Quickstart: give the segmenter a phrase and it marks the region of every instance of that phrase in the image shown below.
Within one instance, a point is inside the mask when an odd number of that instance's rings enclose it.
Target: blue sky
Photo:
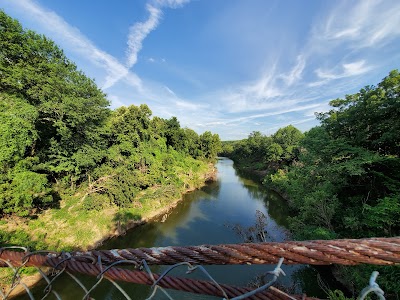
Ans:
[[[241,139],[256,130],[269,135],[281,127],[291,124],[304,131],[318,124],[313,113],[327,111],[329,100],[356,92],[365,85],[376,84],[393,69],[398,69],[400,61],[400,0],[367,1],[359,1],[211,0],[122,0],[117,1],[47,0],[0,0],[0,8],[27,27],[52,38],[77,65],[103,89],[114,108],[125,105],[146,103],[155,115],[165,118],[176,116],[183,127],[187,126],[201,133],[207,130],[218,133],[223,140]]]

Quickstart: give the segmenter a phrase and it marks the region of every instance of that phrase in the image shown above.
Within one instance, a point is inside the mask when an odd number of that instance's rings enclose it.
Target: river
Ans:
[[[264,188],[258,183],[247,176],[245,177],[234,168],[232,161],[226,158],[220,158],[217,163],[218,175],[217,181],[208,184],[201,189],[184,195],[183,200],[171,211],[153,222],[130,230],[123,236],[108,241],[100,248],[107,249],[117,248],[158,247],[176,245],[188,245],[234,243],[243,242],[243,238],[238,235],[231,227],[238,225],[242,229],[255,224],[257,210],[263,213],[266,217],[267,241],[282,241],[290,239],[287,229],[288,210],[285,201],[277,194]],[[245,265],[241,266],[204,266],[210,275],[218,282],[241,286],[245,286],[254,280],[257,276],[274,269],[273,265]],[[315,291],[317,286],[315,277],[316,271],[310,268],[283,265],[286,276],[281,276],[278,281],[279,285],[291,288],[298,293],[305,289],[308,294],[312,293],[316,296],[321,295],[320,291]],[[82,291],[70,277],[63,275],[54,282],[53,289],[64,299],[81,299],[83,295]],[[105,280],[90,294],[95,299],[126,299],[111,283]],[[122,283],[121,285],[132,299],[146,299],[152,293],[149,287],[139,285]],[[173,299],[220,299],[217,298],[172,291],[167,291]],[[169,275],[188,276],[192,278],[207,279],[199,270],[189,275],[185,274],[186,269],[182,267],[173,271]],[[93,277],[79,276],[84,285],[89,288],[97,281]],[[157,291],[154,299],[168,299],[161,291]],[[154,266],[151,270],[156,273],[161,273],[166,267]],[[35,293],[43,287],[37,287]]]

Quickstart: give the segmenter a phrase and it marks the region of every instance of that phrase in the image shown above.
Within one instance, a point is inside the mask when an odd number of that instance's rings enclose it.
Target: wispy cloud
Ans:
[[[61,17],[54,12],[43,7],[31,0],[16,0],[8,4],[17,8],[20,12],[24,12],[29,18],[33,19],[44,28],[48,31],[51,32],[66,44],[73,51],[79,54],[97,66],[103,68],[107,73],[102,86],[103,89],[109,89],[122,79],[126,80],[129,84],[138,89],[142,89],[142,81],[135,73],[129,70],[136,64],[139,51],[141,50],[143,41],[148,35],[153,30],[157,27],[162,16],[162,12],[161,8],[165,7],[176,8],[180,7],[189,2],[189,0],[159,0],[151,1],[145,6],[149,14],[149,18],[144,22],[140,22],[136,23],[129,29],[127,55],[127,61],[126,65],[122,64],[115,57],[100,49],[77,29],[69,24]]]
[[[129,28],[129,32],[127,42],[128,47],[126,52],[127,54],[127,61],[126,65],[128,69],[132,68],[137,62],[138,58],[138,54],[142,48],[143,42],[150,32],[156,29],[159,24],[161,18],[163,14],[162,9],[163,7],[174,8],[178,8],[191,1],[189,0],[154,0],[146,4],[146,10],[148,11],[149,15],[148,19],[144,22],[138,22],[133,25]],[[113,77],[114,84],[126,75],[122,73]],[[149,61],[154,62],[154,58],[150,58]]]
[[[270,68],[256,80],[254,82],[246,83],[240,85],[229,89],[220,91],[220,95],[216,96],[223,101],[224,105],[229,105],[227,108],[229,112],[241,112],[258,109],[261,103],[271,103],[271,100],[282,95],[282,92],[276,84],[277,77],[276,72],[276,67],[275,65]]]
[[[319,98],[311,92],[306,90],[302,82],[302,78],[306,65],[306,60],[303,55],[299,55],[296,60],[295,64],[287,71],[282,71],[278,72],[278,62],[275,62],[271,67],[267,67],[265,72],[257,79],[253,82],[248,83],[244,83],[236,87],[222,90],[214,98],[221,99],[221,106],[229,113],[242,113],[254,111],[274,111],[273,114],[267,113],[264,116],[278,115],[280,111],[285,112],[289,109],[294,111],[303,109],[304,103],[311,102]]]
[[[169,88],[168,86],[164,86],[165,90],[170,94],[171,94],[171,95],[176,97],[176,93]]]
[[[283,74],[282,73],[281,78],[283,78],[287,86],[288,85],[289,86],[301,79],[302,77],[303,70],[304,70],[306,65],[306,61],[304,55],[299,55],[297,58],[297,63],[288,74]]]
[[[315,70],[316,75],[322,80],[310,83],[309,84],[310,87],[314,87],[322,85],[334,80],[355,76],[365,73],[374,67],[366,65],[366,60],[362,60],[349,63],[344,63],[340,65],[340,70],[337,68],[327,70],[319,69]]]
[[[258,71],[259,76],[251,81],[238,82],[221,88],[207,95],[202,95],[196,100],[209,103],[213,113],[212,117],[207,111],[201,107],[196,108],[198,112],[196,118],[197,128],[222,131],[224,136],[234,137],[239,135],[239,128],[250,128],[256,123],[262,126],[264,132],[271,131],[273,123],[285,126],[289,124],[305,126],[315,121],[314,113],[329,110],[328,102],[332,99],[339,97],[365,84],[365,75],[377,68],[377,63],[363,52],[371,48],[375,51],[390,42],[394,36],[398,36],[400,31],[400,18],[396,18],[400,13],[400,3],[392,1],[371,1],[365,0],[356,2],[343,1],[340,5],[335,3],[333,9],[317,18],[310,25],[310,30],[303,46],[287,44],[281,45],[266,55],[265,60],[271,62]],[[290,53],[291,57],[281,53],[288,48],[299,49]],[[384,19],[390,20],[389,25]],[[277,121],[284,118],[284,122]],[[287,66],[288,61],[293,63]]]
[[[149,18],[144,22],[139,22],[130,27],[129,32],[127,44],[128,44],[127,55],[127,67],[130,68],[137,63],[137,56],[139,52],[142,48],[142,43],[149,33],[157,27],[159,23],[162,13],[161,9],[157,7],[147,4],[146,8],[149,13]]]
[[[289,71],[285,72],[277,62],[267,75],[263,75],[253,84],[243,86],[234,93],[227,93],[231,103],[237,104],[237,109],[229,111],[239,112],[253,109],[273,109],[284,108],[290,105],[302,107],[304,102],[329,100],[329,91],[333,97],[341,92],[346,93],[353,80],[346,84],[341,82],[351,77],[358,78],[377,67],[374,63],[369,63],[360,50],[367,47],[379,48],[387,43],[400,34],[400,3],[395,1],[367,1],[350,2],[344,1],[338,5],[322,20],[313,24],[309,40],[303,50],[297,54],[296,62]],[[314,88],[333,82],[336,87],[331,87],[315,96]],[[352,49],[349,52],[338,52],[337,47]],[[317,80],[312,80],[312,74],[316,74]],[[278,77],[283,81],[283,86],[277,79]],[[327,96],[321,99],[322,93]]]
[[[255,83],[242,87],[241,92],[252,98],[261,99],[267,99],[276,97],[281,95],[283,93],[279,89],[275,84],[276,78],[274,74],[276,69],[274,65],[271,72],[269,71],[258,79]]]
[[[296,112],[308,110],[321,106],[318,104],[312,104],[310,105],[300,106],[284,109],[273,110],[268,112],[241,117],[233,118],[221,119],[216,121],[205,123],[204,126],[217,125],[239,124],[242,123],[249,121],[249,120],[260,119],[268,117],[277,116],[293,112]]]
[[[197,113],[200,109],[204,109],[208,107],[208,105],[204,104],[195,103],[188,101],[181,100],[177,100],[176,99],[175,104],[178,109],[182,109],[190,111],[197,111]]]
[[[108,99],[112,101],[113,106],[117,107],[124,106],[123,100],[122,102],[119,97],[115,95],[108,95]]]
[[[190,0],[156,0],[152,2],[161,7],[163,7],[177,8],[181,7],[186,4],[190,2]]]
[[[302,28],[298,30],[291,25],[291,32],[286,39],[278,39],[286,33],[276,30],[276,39],[262,38],[269,36],[270,28],[285,28],[285,18],[266,18],[264,13],[259,16],[253,12],[259,8],[248,10],[252,13],[244,13],[242,8],[247,4],[238,4],[236,9],[231,10],[230,18],[221,18],[221,11],[214,11],[215,18],[224,22],[207,22],[211,29],[205,33],[204,53],[215,44],[223,46],[228,42],[228,52],[220,53],[227,65],[207,65],[207,61],[198,56],[195,62],[182,64],[175,57],[166,55],[160,46],[159,52],[146,53],[146,39],[161,25],[167,9],[177,9],[187,4],[190,0],[144,0],[145,10],[143,18],[126,29],[126,44],[120,45],[126,54],[119,60],[98,47],[78,29],[68,23],[54,12],[39,5],[40,0],[14,0],[5,2],[2,6],[17,8],[19,14],[41,26],[41,31],[52,38],[70,53],[77,54],[79,64],[89,62],[89,70],[96,66],[96,80],[106,89],[113,106],[147,103],[155,115],[163,117],[177,116],[182,125],[199,130],[210,130],[221,133],[223,137],[233,138],[247,134],[253,130],[253,125],[266,134],[274,128],[291,124],[302,124],[303,128],[312,123],[314,111],[326,111],[330,100],[351,92],[368,83],[375,73],[381,75],[387,59],[392,64],[397,60],[391,42],[398,42],[400,34],[400,2],[396,0],[366,0],[333,2],[323,6],[325,10],[312,11],[313,17],[301,21]],[[142,80],[135,72],[140,60],[147,62],[141,68],[149,68]],[[247,21],[247,26],[243,26],[243,21],[234,31],[230,19]],[[213,59],[204,54],[209,61],[218,62],[218,53],[214,48]],[[236,49],[240,56],[241,67],[233,54]],[[151,74],[157,67],[160,71],[151,79]],[[203,8],[210,9],[214,5],[208,4]],[[224,26],[224,30],[218,30],[217,26]],[[176,42],[179,43],[180,36],[175,36]],[[275,13],[273,5],[270,14]]]
[[[107,73],[105,80],[104,78],[103,88],[106,88],[115,83],[115,78],[122,75],[125,77],[129,76],[129,82],[137,88],[141,88],[142,83],[140,79],[136,74],[129,72],[129,70],[114,57],[98,48],[76,28],[70,25],[62,18],[54,12],[45,8],[30,0],[16,0],[9,4],[18,8],[18,10],[24,13],[56,36],[76,52],[97,66],[103,68]]]
[[[329,40],[341,44],[350,42],[351,47],[357,49],[368,47],[383,47],[386,43],[400,35],[400,1],[362,0],[364,1],[357,1],[355,5],[353,1],[344,1],[333,10],[330,13],[326,18],[327,21],[321,24],[314,32],[320,40]]]

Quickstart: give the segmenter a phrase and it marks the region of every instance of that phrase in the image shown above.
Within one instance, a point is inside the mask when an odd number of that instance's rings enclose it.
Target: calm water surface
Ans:
[[[224,158],[220,158],[217,164],[218,172],[218,181],[209,184],[201,189],[187,194],[177,207],[159,220],[131,230],[126,235],[110,240],[103,245],[102,249],[146,247],[158,247],[174,245],[190,245],[231,243],[244,242],[231,228],[232,225],[238,224],[244,227],[252,226],[255,222],[255,214],[258,209],[267,216],[267,232],[269,241],[281,241],[289,239],[286,228],[288,211],[284,200],[274,192],[266,190],[255,181],[247,177],[243,177],[235,169],[231,160]],[[245,286],[257,276],[273,269],[275,266],[267,265],[246,266],[204,266],[217,282],[225,283],[240,286]],[[306,277],[313,276],[314,270],[299,270],[303,267],[283,265],[283,269],[287,276],[279,278],[279,284],[286,286],[297,286],[297,292],[301,292],[301,288],[314,290],[316,284],[312,284],[307,288],[302,281],[311,282]],[[81,299],[83,295],[82,291],[73,280],[65,276],[57,279],[53,287],[63,299]],[[126,299],[111,283],[105,280],[91,294],[94,299]],[[149,287],[138,285],[120,283],[132,299],[146,299],[152,293]],[[197,295],[172,291],[167,291],[173,299],[220,299],[215,297]],[[193,278],[208,279],[199,271],[186,275],[183,267],[172,271],[169,275],[187,276]],[[78,276],[88,289],[97,281],[93,277]],[[154,266],[151,270],[156,273],[161,273],[166,267]],[[162,292],[158,291],[154,299],[168,299]],[[35,292],[43,289],[43,287],[38,287]],[[310,280],[315,282],[315,278]]]

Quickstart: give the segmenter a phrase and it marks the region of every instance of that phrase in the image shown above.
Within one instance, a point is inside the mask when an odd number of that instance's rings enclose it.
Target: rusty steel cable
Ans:
[[[55,268],[60,270],[65,268],[67,272],[84,274],[98,277],[101,273],[105,278],[117,281],[123,281],[132,283],[143,284],[152,286],[154,283],[150,274],[142,271],[113,267],[108,268],[104,273],[104,266],[98,264],[95,260],[91,263],[75,260],[74,256],[69,259],[58,257],[53,253],[43,254],[31,254],[27,255],[27,253],[7,250],[0,251],[0,259],[4,260],[11,263],[15,266],[46,266]],[[152,273],[152,277],[157,281],[157,285],[163,288],[171,289],[199,294],[224,297],[222,289],[229,298],[240,296],[251,291],[251,288],[243,287],[237,287],[224,284],[218,284],[218,286],[213,282],[209,281],[167,276],[163,276],[160,280],[160,275]],[[248,299],[262,300],[279,299],[285,300],[288,299],[316,299],[302,296],[297,296],[289,295],[272,286],[267,289],[249,297]],[[0,266],[6,266],[6,263],[0,261]]]
[[[135,261],[138,265],[143,259],[150,265],[173,265],[184,261],[194,264],[208,265],[241,264],[276,264],[281,257],[285,258],[285,264],[299,264],[322,265],[336,264],[347,265],[355,265],[364,263],[378,265],[392,265],[400,263],[400,237],[388,238],[350,239],[329,240],[291,241],[279,243],[273,242],[211,245],[191,246],[182,247],[178,246],[149,248],[102,250],[95,250],[83,252],[74,252],[70,254],[75,257],[100,257],[103,262],[109,264],[116,261],[123,260]]]

